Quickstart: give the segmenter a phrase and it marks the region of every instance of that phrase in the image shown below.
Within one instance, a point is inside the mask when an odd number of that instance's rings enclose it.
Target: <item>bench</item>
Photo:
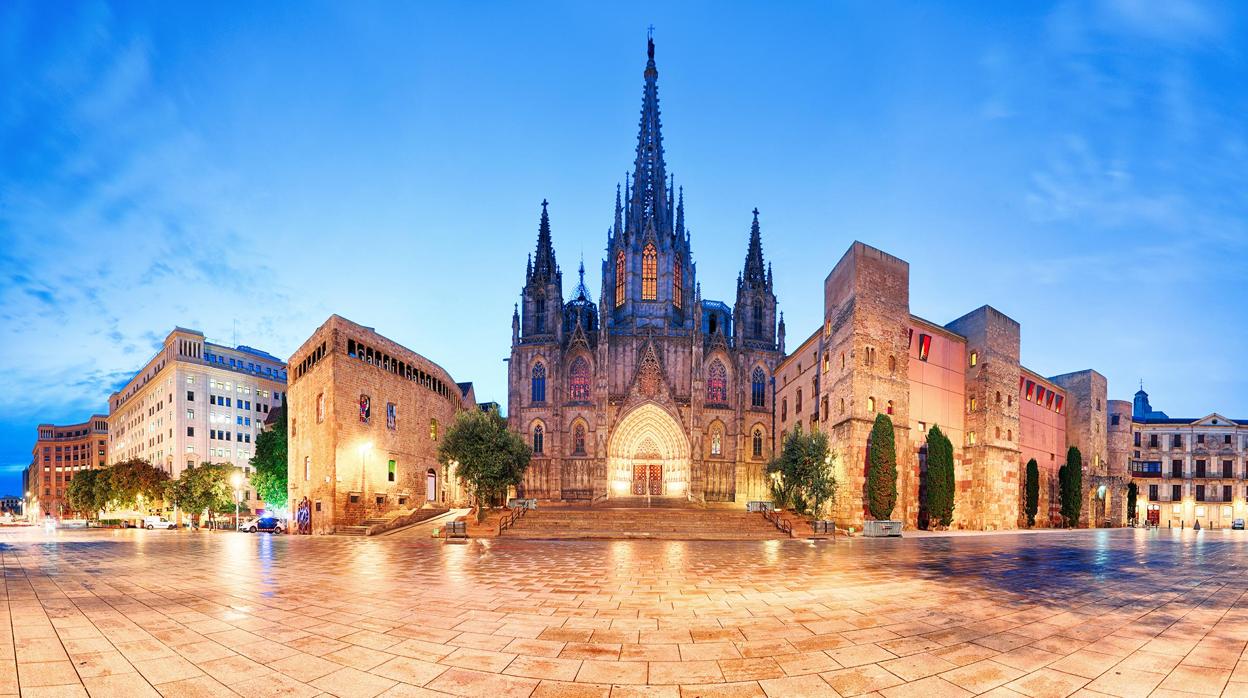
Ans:
[[[447,524],[443,531],[444,537],[448,539],[455,538],[467,538],[467,530],[465,521],[452,521]]]

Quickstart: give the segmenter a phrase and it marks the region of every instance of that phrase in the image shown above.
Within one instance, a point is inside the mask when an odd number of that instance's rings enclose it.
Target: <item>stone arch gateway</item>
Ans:
[[[608,445],[608,462],[609,496],[616,497],[645,494],[652,496],[684,497],[688,491],[690,479],[690,445],[679,422],[668,412],[656,404],[646,403],[634,409],[624,416],[612,432]]]

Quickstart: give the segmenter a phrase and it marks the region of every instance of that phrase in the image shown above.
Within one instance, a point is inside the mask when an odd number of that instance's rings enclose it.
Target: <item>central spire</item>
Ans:
[[[658,73],[654,58],[655,45],[651,34],[647,40],[648,61],[644,73],[645,81],[629,212],[629,232],[642,233],[651,221],[657,231],[671,233],[671,225],[661,131],[657,84]]]

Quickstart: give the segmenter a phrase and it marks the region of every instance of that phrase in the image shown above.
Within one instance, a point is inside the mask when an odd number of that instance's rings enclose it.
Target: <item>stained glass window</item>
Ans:
[[[647,244],[643,251],[642,296],[642,300],[657,300],[657,252],[653,244]]]
[[[723,404],[727,402],[727,380],[726,369],[722,363],[717,358],[711,364],[708,371],[707,386],[707,402],[713,404]]]
[[[673,269],[673,304],[678,309],[682,307],[682,297],[683,293],[682,282],[682,274],[681,259],[679,255],[676,255],[674,260]]]
[[[756,367],[753,372],[751,383],[751,403],[753,407],[763,407],[765,404],[765,393],[766,377],[764,372],[760,367]]]
[[[717,424],[712,427],[711,436],[711,456],[718,456],[722,454],[722,427]]]
[[[583,423],[578,422],[574,427],[573,432],[573,454],[582,456],[586,454],[585,441],[586,433],[586,429]]]
[[[531,402],[545,402],[546,370],[543,364],[539,362],[533,367],[531,375]]]
[[[590,400],[590,372],[588,363],[584,357],[578,357],[572,362],[569,372],[569,399],[575,401]]]
[[[621,307],[625,300],[625,285],[626,281],[625,260],[625,252],[619,251],[616,256],[615,279],[615,307]]]

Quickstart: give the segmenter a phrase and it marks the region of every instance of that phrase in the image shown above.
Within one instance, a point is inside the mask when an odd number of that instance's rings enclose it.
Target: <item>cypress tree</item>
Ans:
[[[1135,482],[1129,482],[1127,489],[1127,521],[1134,521],[1137,517],[1137,504],[1138,488]]]
[[[1077,527],[1082,507],[1082,463],[1081,454],[1077,447],[1071,446],[1068,450],[1066,462],[1059,474],[1060,478],[1061,507],[1062,515],[1068,526]]]
[[[1029,527],[1035,526],[1035,518],[1038,512],[1039,498],[1039,474],[1037,461],[1034,458],[1029,460],[1026,466],[1025,493],[1025,511],[1027,518],[1027,523]]]
[[[892,422],[888,415],[882,413],[877,415],[871,432],[868,456],[867,489],[868,509],[872,517],[877,520],[889,520],[895,507],[897,496],[897,475],[894,430]]]
[[[952,443],[936,425],[929,430],[927,437],[927,508],[932,520],[945,527],[951,525],[954,506],[956,481],[954,468]]]

